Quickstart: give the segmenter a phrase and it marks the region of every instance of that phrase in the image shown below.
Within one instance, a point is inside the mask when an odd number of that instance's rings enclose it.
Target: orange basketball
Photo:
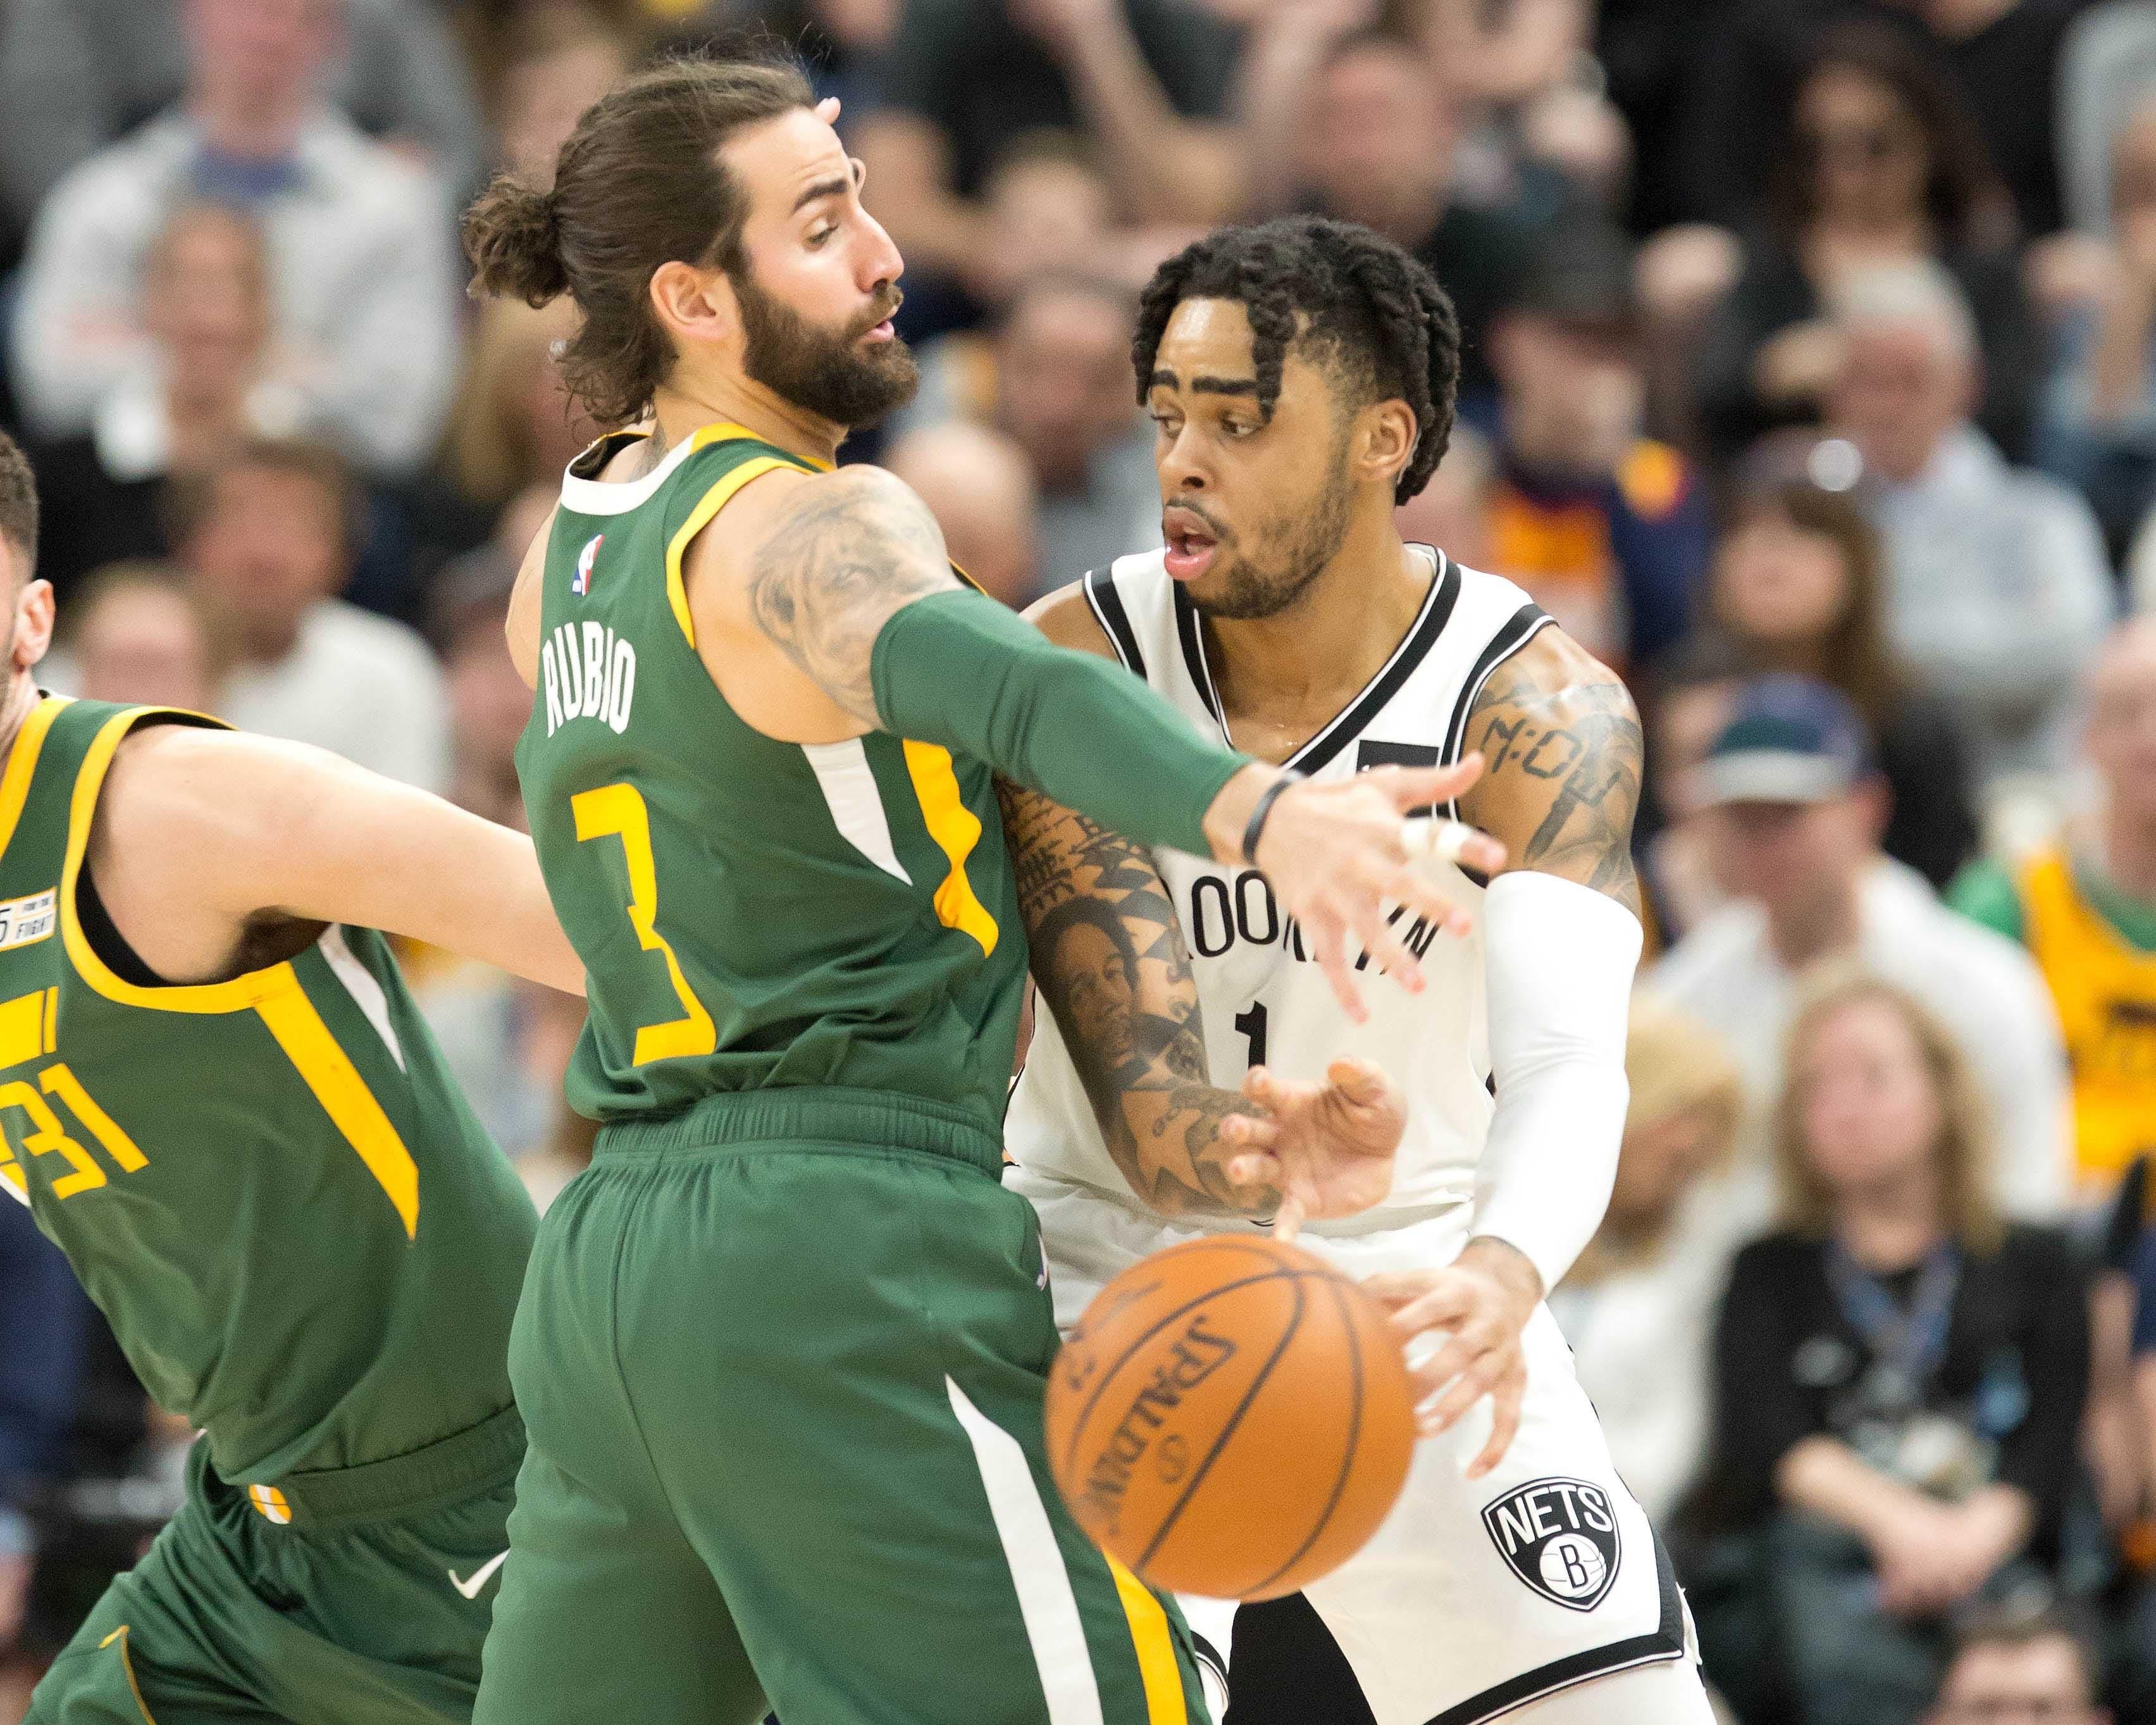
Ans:
[[[1363,1546],[1392,1507],[1405,1480],[1414,1441],[1413,1393],[1402,1350],[1379,1309],[1351,1282],[1312,1255],[1260,1235],[1210,1237],[1162,1250],[1119,1274],[1092,1301],[1052,1367],[1045,1406],[1047,1450],[1058,1486],[1077,1520],[1098,1544],[1152,1585],[1166,1590],[1251,1600],[1288,1594],[1334,1568]]]

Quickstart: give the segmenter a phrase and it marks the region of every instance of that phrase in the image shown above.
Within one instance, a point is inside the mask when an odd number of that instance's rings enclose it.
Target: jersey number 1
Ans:
[[[659,1060],[710,1054],[716,1048],[716,1028],[709,1012],[691,991],[674,951],[655,927],[658,911],[655,871],[647,806],[639,790],[627,783],[619,783],[577,794],[570,800],[578,842],[613,835],[620,838],[626,862],[630,896],[627,911],[643,950],[661,954],[683,1017],[641,1027],[637,1030],[632,1059],[639,1066]]]

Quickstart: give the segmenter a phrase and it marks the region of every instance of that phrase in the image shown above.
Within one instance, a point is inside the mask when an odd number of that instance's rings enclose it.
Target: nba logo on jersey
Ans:
[[[1620,1536],[1613,1506],[1605,1491],[1592,1484],[1572,1479],[1547,1478],[1524,1484],[1486,1506],[1481,1514],[1486,1530],[1509,1567],[1531,1589],[1554,1604],[1580,1612],[1590,1611],[1606,1596],[1616,1578],[1620,1560]]]
[[[596,556],[603,542],[603,534],[595,536],[584,545],[578,555],[571,584],[572,592],[580,596],[588,594]]]

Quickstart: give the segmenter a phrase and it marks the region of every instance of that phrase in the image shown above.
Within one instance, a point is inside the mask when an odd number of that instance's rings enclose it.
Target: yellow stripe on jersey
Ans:
[[[45,990],[43,1039],[44,1052],[49,1054],[57,1051],[57,1002],[58,990],[56,986]]]
[[[665,574],[669,605],[690,648],[696,646],[693,620],[685,591],[683,563],[689,543],[741,489],[754,480],[779,468],[798,470],[795,463],[776,457],[765,456],[749,459],[730,471],[703,495],[670,543],[667,549]]]
[[[146,1010],[220,1014],[252,1008],[276,996],[300,991],[298,978],[288,961],[209,984],[143,986],[122,979],[105,963],[82,930],[76,912],[77,888],[98,799],[115,752],[132,726],[157,709],[140,706],[119,713],[105,722],[85,756],[71,797],[68,838],[60,893],[59,916],[64,942],[71,965],[97,993],[118,1003]]]
[[[41,991],[0,1002],[0,1069],[5,1069],[39,1058],[48,1051],[45,1035],[47,991]]]
[[[4,852],[21,816],[44,741],[59,711],[70,703],[69,698],[45,698],[24,718],[10,753],[4,774],[0,775],[0,852]]]
[[[1164,1609],[1152,1594],[1121,1562],[1104,1553],[1130,1626],[1147,1706],[1147,1725],[1185,1725],[1188,1714],[1181,1671]]]
[[[339,1130],[347,1139],[394,1206],[409,1238],[415,1238],[420,1205],[418,1166],[396,1129],[301,987],[296,986],[258,1005],[259,1014]]]
[[[984,831],[980,819],[964,804],[950,751],[943,747],[907,739],[903,744],[904,754],[928,832],[949,859],[950,870],[933,896],[937,914],[946,925],[973,936],[986,955],[993,952],[999,937],[998,924],[973,889],[964,866]]]
[[[123,1624],[104,1637],[98,1645],[100,1651],[117,1641],[119,1645],[119,1657],[137,1707],[146,1725],[158,1725],[147,1707],[133,1669],[129,1652],[130,1625]]]

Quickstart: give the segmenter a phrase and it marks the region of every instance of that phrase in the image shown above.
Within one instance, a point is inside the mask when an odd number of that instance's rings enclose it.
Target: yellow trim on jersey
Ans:
[[[928,833],[949,859],[950,869],[933,896],[937,914],[946,925],[973,936],[986,955],[993,952],[999,937],[998,924],[973,889],[964,866],[984,831],[981,821],[964,803],[948,749],[910,739],[903,741],[904,755]]]
[[[266,1519],[277,1525],[290,1524],[292,1517],[288,1501],[280,1489],[273,1485],[258,1484],[249,1485],[248,1494],[250,1503]]]
[[[686,594],[683,564],[688,545],[726,503],[749,482],[779,468],[798,468],[794,462],[773,456],[760,456],[742,462],[715,483],[700,499],[668,545],[665,568],[668,601],[688,644],[693,650],[696,644],[693,620]],[[735,429],[707,427],[706,431]],[[696,435],[703,440],[705,431]]]
[[[59,908],[63,937],[69,960],[88,986],[110,1001],[144,1010],[213,1014],[254,1010],[395,1207],[408,1237],[415,1237],[419,1204],[417,1167],[407,1146],[314,1007],[290,960],[214,983],[146,987],[129,981],[110,971],[83,932],[75,910],[78,883],[97,801],[114,753],[131,727],[156,709],[141,706],[119,713],[105,723],[88,750],[73,789]]]
[[[132,1666],[127,1639],[131,1632],[131,1625],[123,1624],[103,1638],[98,1645],[100,1650],[118,1640],[119,1655],[131,1690],[146,1725],[158,1725],[147,1707]]]
[[[408,1146],[302,988],[295,988],[257,1004],[257,1012],[341,1133],[346,1138],[396,1208],[408,1238],[415,1238],[420,1205],[418,1168]]]
[[[1104,1553],[1130,1627],[1147,1702],[1148,1725],[1185,1725],[1188,1713],[1181,1672],[1165,1611],[1153,1594],[1118,1560]]]
[[[0,775],[0,852],[3,854],[18,822],[45,737],[60,710],[71,703],[70,698],[49,697],[41,701],[24,719],[11,749],[4,773]]]
[[[57,1021],[58,989],[55,986],[46,989],[43,1030],[44,1052],[49,1054],[57,1050]]]
[[[0,1071],[38,1058],[49,1050],[45,1032],[47,991],[39,991],[0,1002]]]

